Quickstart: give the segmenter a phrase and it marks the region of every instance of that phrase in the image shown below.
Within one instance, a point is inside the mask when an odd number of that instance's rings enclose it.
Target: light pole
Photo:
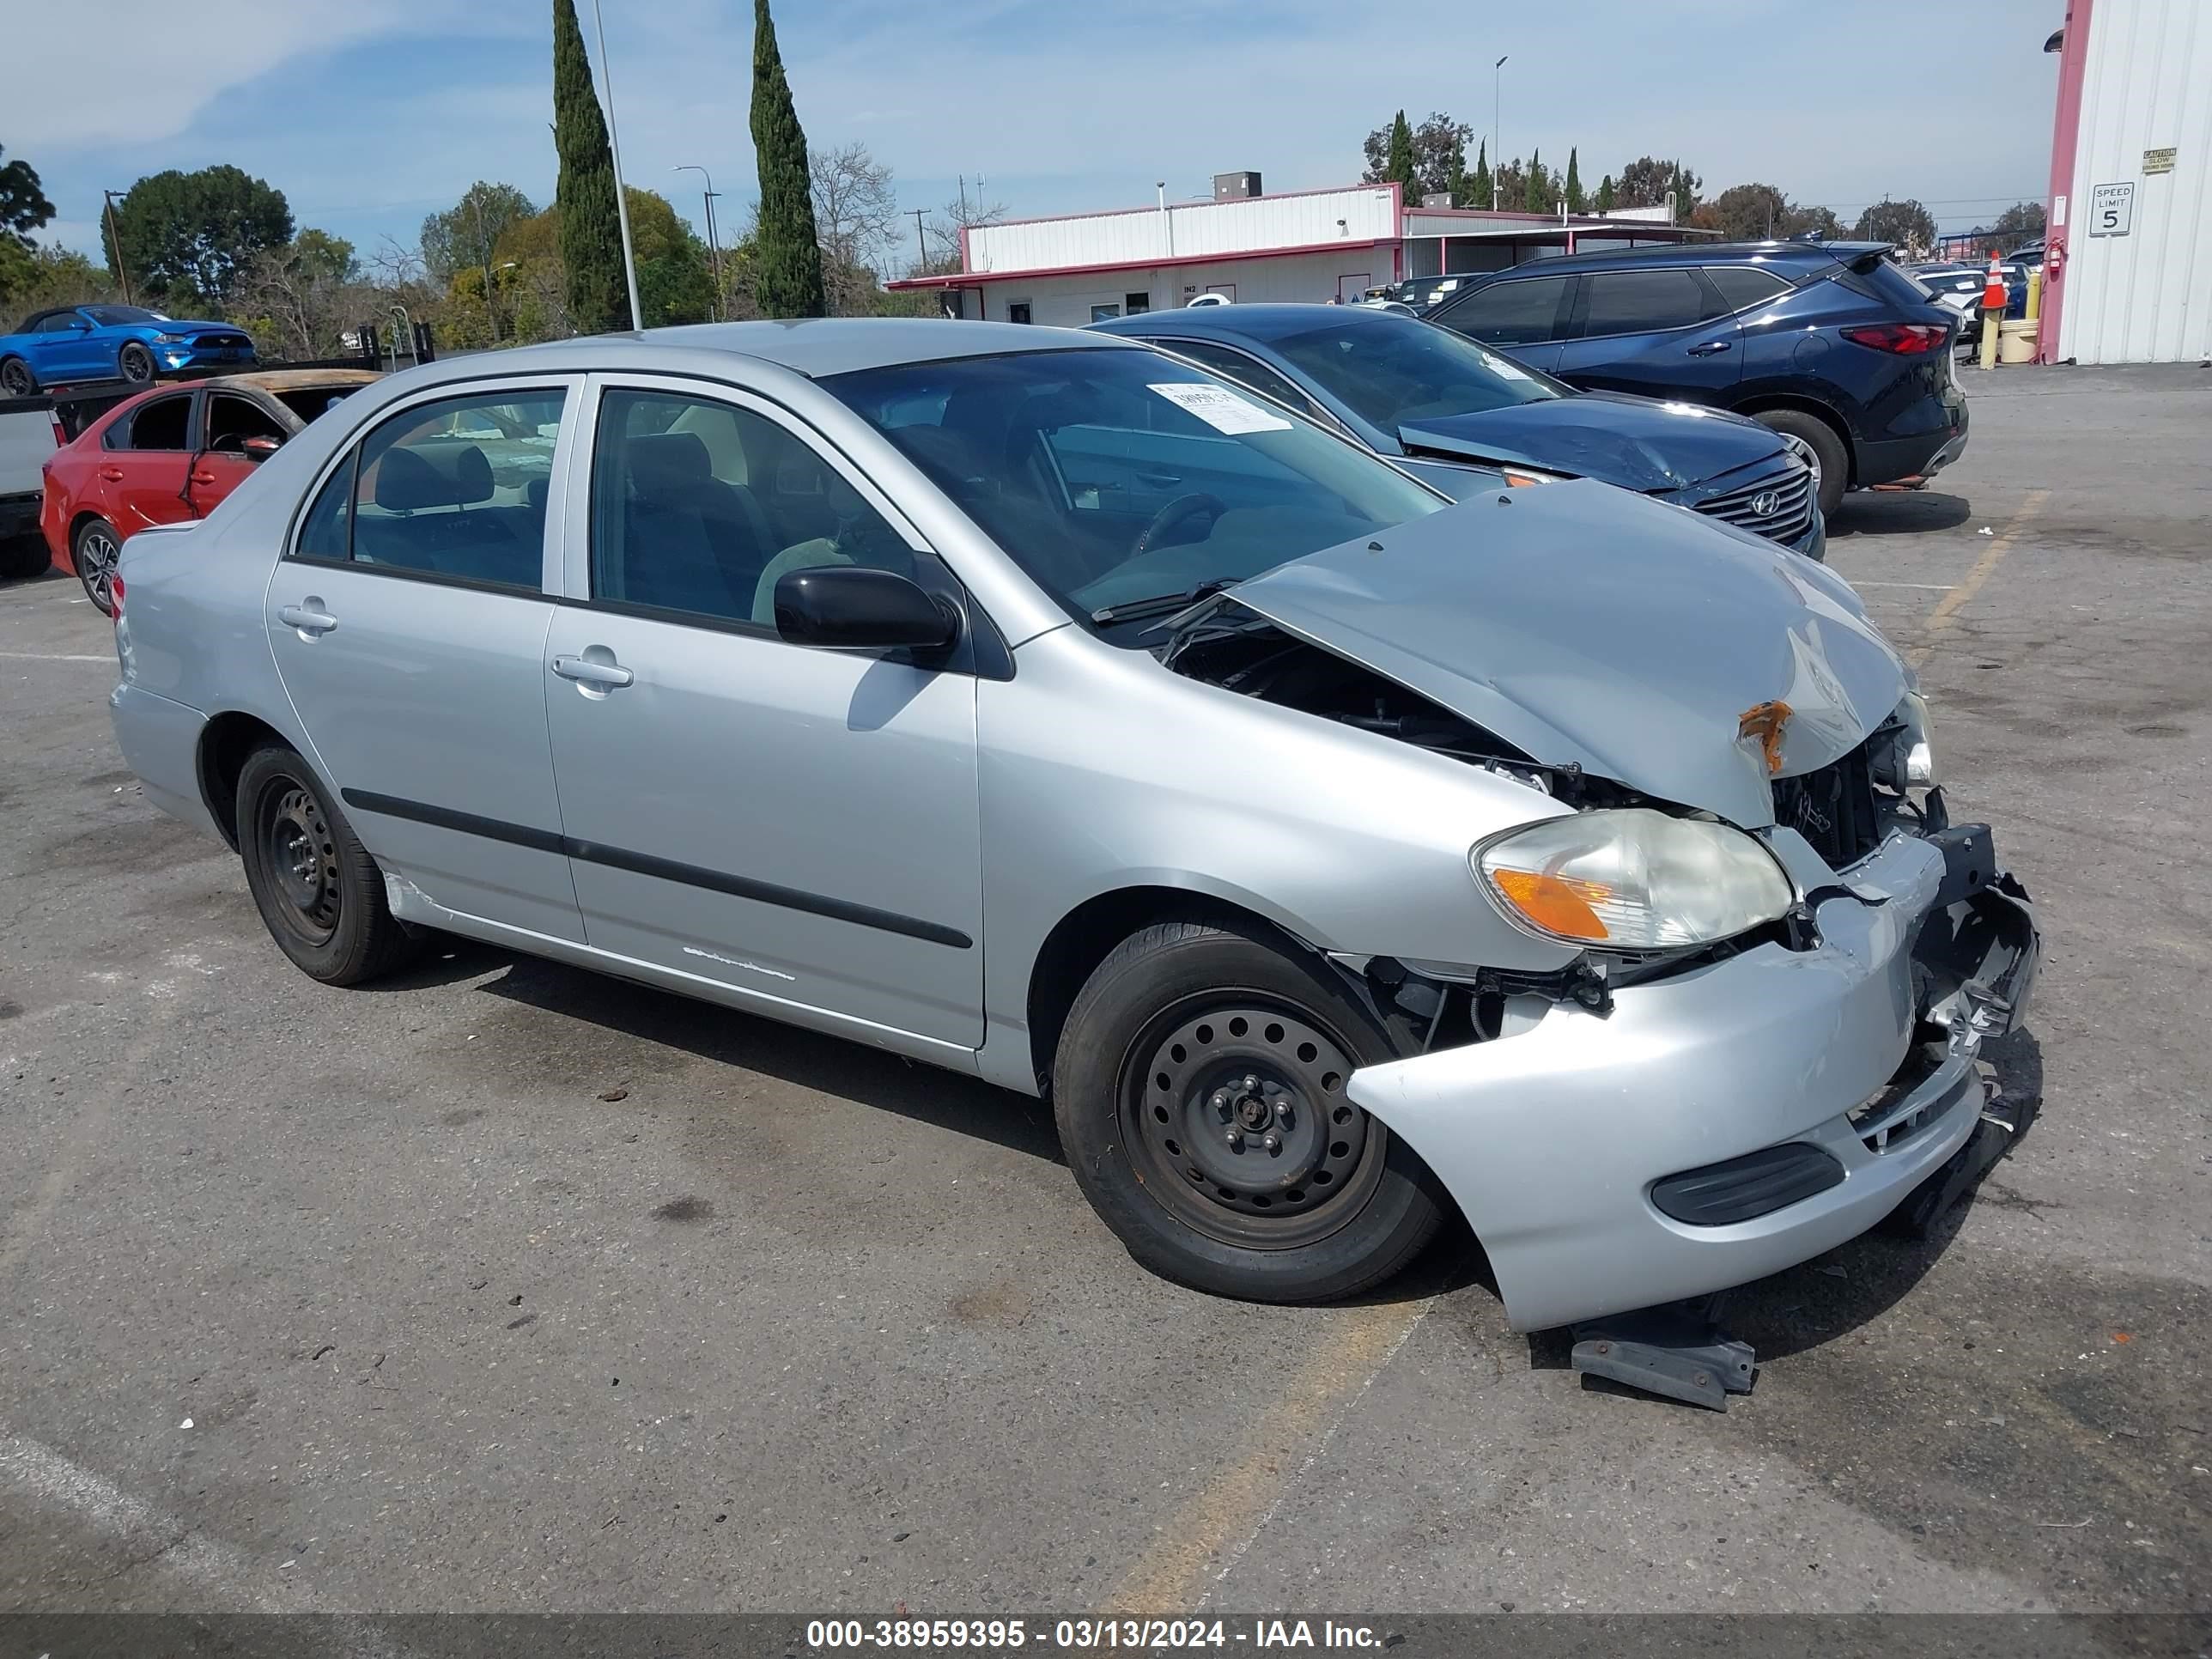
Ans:
[[[605,91],[605,106],[617,191],[617,199],[630,313],[633,330],[642,330],[644,324],[638,285],[631,230],[623,183],[611,67],[605,44],[600,0],[592,0],[600,59],[600,75]]]
[[[1501,144],[1502,67],[1510,55],[1501,55],[1493,64],[1493,131],[1492,143],[1492,211],[1498,211],[1499,204],[1499,189],[1498,180],[1504,161]]]
[[[114,257],[114,263],[125,305],[132,303],[132,300],[128,275],[121,247],[114,207],[114,199],[118,192],[109,190],[104,191],[106,216]]]
[[[705,167],[696,164],[678,164],[672,171],[696,170],[702,173],[704,183],[704,204],[707,234],[710,247],[710,258],[714,278],[715,296],[715,316],[720,320],[723,312],[723,295],[722,276],[713,204],[719,193],[714,190],[710,174]]]

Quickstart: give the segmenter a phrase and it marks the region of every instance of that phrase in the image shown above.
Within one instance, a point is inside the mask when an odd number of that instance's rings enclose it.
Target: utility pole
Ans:
[[[605,90],[605,106],[616,186],[619,222],[633,330],[643,330],[644,323],[639,291],[632,234],[623,182],[611,66],[605,45],[600,0],[592,0],[600,59],[600,77]]]
[[[916,268],[916,275],[925,274],[929,262],[927,250],[923,210],[914,210],[913,216],[916,221],[919,263]]]
[[[724,319],[723,283],[713,203],[720,193],[714,190],[710,173],[705,167],[698,164],[678,164],[671,170],[680,171],[693,170],[701,172],[704,184],[704,212],[715,292],[715,314],[718,320]]]
[[[125,304],[133,303],[129,280],[121,247],[114,207],[115,191],[108,190],[103,192],[106,202],[105,209],[115,266]]]
[[[494,276],[489,258],[491,249],[485,233],[481,198],[472,192],[470,200],[477,231],[481,264],[483,276],[485,298],[491,344],[498,344],[498,325],[493,290]]]
[[[1498,211],[1499,205],[1498,176],[1504,164],[1501,140],[1502,85],[1502,67],[1510,55],[1500,55],[1493,65],[1493,130],[1492,144],[1492,211]]]

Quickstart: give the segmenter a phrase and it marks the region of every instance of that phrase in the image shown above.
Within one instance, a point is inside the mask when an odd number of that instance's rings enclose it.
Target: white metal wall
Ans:
[[[972,272],[1041,270],[1322,245],[1395,240],[1400,233],[1392,208],[1393,194],[1388,186],[1362,186],[1343,190],[1190,204],[1171,204],[1164,215],[1156,210],[1075,216],[974,228],[969,234],[969,269]]]
[[[1151,310],[1164,311],[1181,307],[1197,293],[1215,289],[1231,294],[1237,302],[1327,301],[1340,294],[1340,283],[1352,281],[1353,289],[1391,281],[1392,248],[1360,246],[1339,254],[1322,253],[1100,273],[1043,276],[982,283],[985,317],[991,321],[1007,321],[1010,304],[1027,303],[1033,324],[1077,327],[1091,322],[1093,305],[1125,306],[1129,294],[1146,293]]]
[[[2066,289],[2057,356],[2087,364],[2203,360],[2212,356],[2212,3],[2205,0],[2097,0],[2092,10],[2071,197],[2066,210]],[[2132,182],[2131,227],[2126,235],[2091,235],[2095,186]],[[2172,172],[2145,174],[2145,150],[2166,148],[2176,151]]]

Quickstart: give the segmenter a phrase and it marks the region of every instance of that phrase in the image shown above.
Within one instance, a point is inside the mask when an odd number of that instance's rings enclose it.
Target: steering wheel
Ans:
[[[1188,520],[1202,515],[1217,520],[1229,509],[1219,497],[1207,493],[1189,493],[1171,500],[1154,515],[1139,535],[1132,549],[1132,558],[1146,553],[1169,532]]]

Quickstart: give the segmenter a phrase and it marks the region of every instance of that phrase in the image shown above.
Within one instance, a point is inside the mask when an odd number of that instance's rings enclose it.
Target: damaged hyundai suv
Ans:
[[[365,391],[290,442],[205,521],[133,537],[117,580],[117,736],[152,799],[229,842],[276,944],[310,975],[350,985],[392,970],[433,930],[463,934],[846,1036],[1050,1099],[1079,1184],[1138,1261],[1179,1281],[1228,1295],[1289,1302],[1352,1295],[1403,1267],[1455,1209],[1484,1245],[1513,1326],[1541,1328],[1714,1291],[1804,1261],[1877,1223],[1959,1150],[1979,1117],[1979,1048],[2021,1021],[2038,953],[2032,912],[1982,826],[1948,823],[1926,704],[1844,582],[1774,544],[1601,483],[1480,489],[1455,506],[1384,460],[1176,360],[1103,336],[954,321],[867,320],[723,325],[589,338],[420,368]]]

